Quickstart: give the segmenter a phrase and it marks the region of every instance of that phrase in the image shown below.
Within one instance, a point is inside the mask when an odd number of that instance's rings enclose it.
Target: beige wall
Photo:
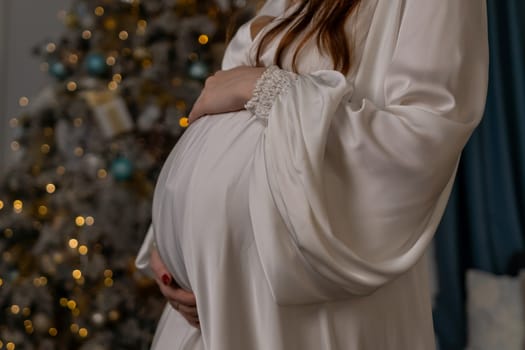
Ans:
[[[55,39],[63,29],[63,25],[57,18],[58,11],[69,8],[70,0],[0,0],[0,175],[5,168],[11,157],[11,152],[9,148],[9,144],[12,137],[8,123],[10,119],[19,112],[18,101],[21,96],[33,97],[51,80],[48,76],[39,70],[39,59],[32,56],[31,51],[35,44],[42,42],[47,39]]]

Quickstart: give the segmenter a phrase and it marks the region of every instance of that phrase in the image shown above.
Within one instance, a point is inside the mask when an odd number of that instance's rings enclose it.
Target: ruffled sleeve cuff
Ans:
[[[267,119],[276,98],[280,95],[288,90],[292,84],[297,78],[297,74],[280,69],[277,65],[272,65],[266,69],[256,83],[252,97],[245,105],[245,108],[258,118]]]

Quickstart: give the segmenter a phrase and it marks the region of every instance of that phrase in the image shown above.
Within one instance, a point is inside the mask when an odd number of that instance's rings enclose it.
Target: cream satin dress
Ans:
[[[347,28],[354,48],[353,70],[346,76],[332,70],[331,62],[310,45],[299,58],[299,74],[293,84],[274,100],[268,119],[243,111],[203,117],[190,126],[167,159],[156,186],[153,209],[153,223],[137,259],[137,266],[148,271],[149,251],[154,240],[167,267],[181,286],[195,292],[202,330],[194,329],[169,305],[160,319],[152,350],[431,350],[435,348],[427,267],[423,258],[447,203],[461,151],[482,116],[487,85],[488,56],[485,0],[363,0],[359,12],[349,19]],[[237,32],[224,57],[223,69],[254,64],[255,49],[263,34],[251,39],[249,22]],[[281,17],[285,15],[285,0],[268,1],[259,14]],[[271,65],[277,44],[276,40],[263,55],[264,64]],[[289,53],[282,68],[291,71]]]

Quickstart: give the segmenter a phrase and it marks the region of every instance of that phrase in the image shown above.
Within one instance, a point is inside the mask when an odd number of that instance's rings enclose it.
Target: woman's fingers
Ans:
[[[159,286],[162,293],[167,299],[172,300],[188,307],[196,307],[197,304],[195,296],[193,293],[186,291],[181,288],[174,287],[172,284],[168,286],[163,284]]]

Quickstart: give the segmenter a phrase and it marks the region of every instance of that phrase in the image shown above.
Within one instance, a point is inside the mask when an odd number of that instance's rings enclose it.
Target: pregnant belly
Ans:
[[[163,168],[156,186],[153,204],[153,222],[159,253],[179,284],[191,291],[196,278],[205,278],[207,266],[218,268],[222,264],[227,264],[252,241],[248,204],[248,182],[254,151],[265,127],[263,123],[244,111],[201,118],[189,127],[172,151]]]

